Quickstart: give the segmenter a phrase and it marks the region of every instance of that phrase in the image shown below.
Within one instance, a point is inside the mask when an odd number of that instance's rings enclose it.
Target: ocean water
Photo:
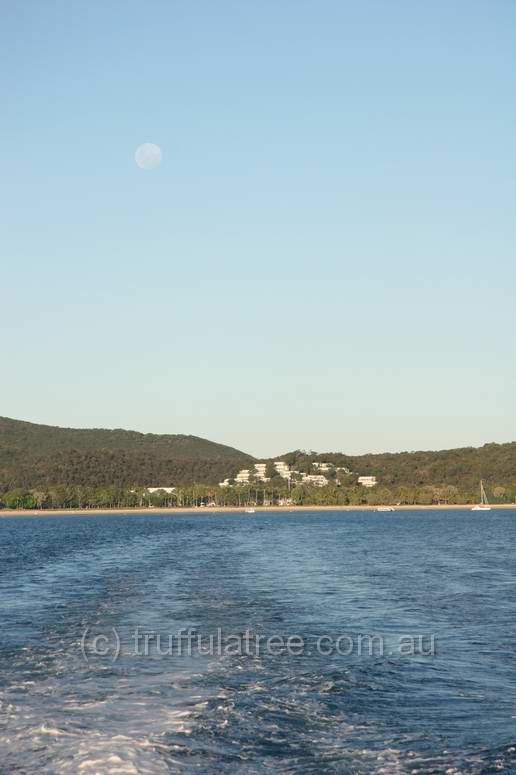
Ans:
[[[0,770],[1,774],[244,773],[516,773],[516,511],[407,511],[388,514],[357,512],[167,515],[18,516],[0,518]],[[200,636],[202,649],[184,640],[181,654],[169,646],[180,631]],[[255,648],[258,638],[276,637],[274,646]],[[236,647],[248,632],[252,649]],[[378,637],[373,648],[366,647],[371,635]]]

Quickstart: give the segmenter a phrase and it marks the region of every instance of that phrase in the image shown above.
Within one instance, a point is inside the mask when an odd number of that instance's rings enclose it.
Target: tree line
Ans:
[[[225,488],[200,483],[181,486],[169,493],[162,490],[151,493],[145,488],[114,485],[95,487],[76,485],[62,485],[38,488],[13,488],[0,495],[0,509],[84,509],[190,507],[227,507],[325,505],[343,506],[378,505],[439,505],[472,504],[478,501],[477,488],[462,489],[454,485],[387,486],[379,485],[370,489],[357,485],[337,485],[334,481],[322,488],[298,484],[290,487],[282,480],[265,484],[254,483],[250,485]],[[516,503],[516,487],[485,484],[490,502],[503,504]]]

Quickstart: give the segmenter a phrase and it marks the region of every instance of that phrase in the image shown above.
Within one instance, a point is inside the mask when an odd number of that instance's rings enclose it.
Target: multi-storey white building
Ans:
[[[326,462],[320,462],[316,461],[312,463],[312,466],[316,469],[320,471],[329,471],[333,466],[330,464]]]
[[[263,482],[266,482],[270,480],[266,477],[266,473],[267,463],[255,463],[254,466],[255,471],[255,475],[257,479]]]
[[[283,461],[275,461],[273,465],[275,469],[279,476],[285,479],[291,479],[291,472],[288,464]]]
[[[234,479],[235,485],[243,485],[250,484],[252,474],[258,480],[264,482],[270,481],[265,475],[267,464],[265,463],[254,464],[254,470],[248,469],[241,469],[236,475]],[[229,477],[222,482],[218,483],[220,487],[227,487],[231,486]]]
[[[328,485],[328,480],[325,476],[320,474],[318,475],[312,475],[302,474],[302,479],[303,483],[319,487],[323,487]]]
[[[373,487],[377,484],[376,477],[374,476],[361,476],[359,477],[358,478],[358,483],[363,486],[369,488]]]

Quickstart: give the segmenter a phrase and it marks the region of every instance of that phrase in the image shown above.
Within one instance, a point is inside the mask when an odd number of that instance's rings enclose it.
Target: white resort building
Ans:
[[[288,464],[283,461],[275,461],[273,465],[275,469],[279,476],[285,479],[291,479],[291,472]]]
[[[324,487],[330,484],[329,478],[322,473],[335,472],[341,471],[348,475],[353,474],[348,468],[335,466],[331,463],[315,461],[311,464],[314,473],[306,473],[290,468],[289,464],[281,460],[271,462],[277,475],[289,482],[296,481],[316,487]],[[234,485],[249,485],[259,482],[265,483],[271,480],[266,475],[267,469],[270,463],[260,462],[253,464],[253,468],[240,470],[236,475],[233,481]],[[369,489],[377,485],[376,476],[358,476],[358,484]],[[229,477],[219,483],[220,487],[232,487],[232,481]],[[341,484],[336,478],[336,485]]]
[[[326,462],[319,462],[315,461],[311,464],[315,469],[323,472],[328,471],[333,467],[332,465]]]
[[[257,479],[263,482],[266,482],[270,480],[266,477],[266,473],[267,463],[255,463],[254,466],[255,471],[255,475]]]
[[[361,476],[359,477],[358,478],[358,483],[363,486],[369,488],[373,487],[377,484],[376,477],[374,476]]]
[[[302,474],[302,483],[319,487],[323,487],[329,484],[328,479],[324,475],[320,474],[319,475],[313,474],[312,475]]]
[[[247,485],[251,483],[251,476],[256,480],[263,482],[267,482],[270,480],[266,476],[267,463],[256,463],[254,466],[254,470],[248,469],[241,469],[236,475],[234,481],[235,485]],[[230,478],[226,478],[224,481],[219,483],[220,487],[230,487]]]

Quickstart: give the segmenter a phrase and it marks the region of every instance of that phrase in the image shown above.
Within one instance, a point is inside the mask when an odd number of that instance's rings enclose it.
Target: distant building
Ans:
[[[283,461],[275,461],[273,465],[275,469],[279,476],[285,479],[291,479],[291,472],[288,464]]]
[[[320,462],[316,461],[312,464],[315,469],[316,469],[320,471],[329,471],[329,470],[334,467],[330,464],[326,462]]]
[[[361,476],[359,477],[358,478],[358,483],[363,486],[369,488],[373,487],[377,484],[376,477],[374,476]]]
[[[249,483],[250,475],[250,470],[248,469],[241,469],[237,474],[235,478],[235,483],[238,484],[247,484]]]
[[[267,478],[266,473],[267,463],[254,463],[255,474],[256,478],[261,481],[266,482],[270,480]]]
[[[312,475],[302,474],[303,480],[302,478],[303,483],[319,487],[323,487],[328,485],[328,480],[325,476],[320,474],[318,475]]]
[[[266,471],[267,463],[256,463],[254,466],[254,470],[248,469],[241,469],[236,475],[234,479],[235,485],[246,485],[250,484],[252,475],[258,481],[266,482],[270,480],[266,476]],[[219,483],[219,487],[231,487],[230,481],[227,477],[224,481]]]
[[[169,494],[175,491],[176,487],[148,487],[147,486],[146,491],[151,494],[157,492],[163,491]]]

